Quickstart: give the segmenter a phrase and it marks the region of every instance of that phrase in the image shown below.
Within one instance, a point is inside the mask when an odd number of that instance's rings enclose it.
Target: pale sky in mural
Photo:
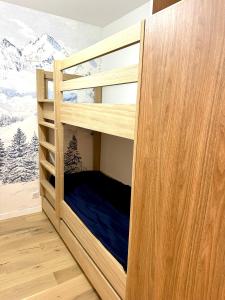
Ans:
[[[59,41],[63,38],[63,43],[73,50],[78,50],[87,47],[87,42],[86,35],[88,35],[88,41],[90,45],[96,42],[99,38],[102,29],[99,27],[80,22],[76,22],[73,20],[67,19],[53,15],[47,14],[39,11],[31,10],[27,8],[17,6],[0,1],[0,40],[4,39],[7,31],[7,38],[18,47],[23,48],[27,42],[34,40],[42,34],[44,28],[49,29],[47,33]],[[73,34],[75,32],[81,32],[77,35]]]

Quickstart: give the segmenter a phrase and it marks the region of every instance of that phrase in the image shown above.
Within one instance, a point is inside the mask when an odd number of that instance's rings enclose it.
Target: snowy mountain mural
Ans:
[[[38,155],[36,85],[36,69],[41,68],[48,70],[52,70],[54,60],[63,58],[94,42],[94,33],[100,33],[99,29],[94,26],[84,24],[74,21],[34,11],[19,7],[6,3],[0,2],[0,11],[1,15],[0,24],[0,219],[29,212],[33,212],[40,209],[40,203],[38,195]],[[80,92],[73,92],[65,93],[64,100],[74,102],[92,101],[93,90],[85,90]],[[70,72],[85,75],[96,71],[99,67],[99,63],[95,61],[91,61],[70,70]],[[41,24],[32,21],[37,18],[42,19]],[[7,202],[2,195],[7,195]],[[50,97],[52,92],[50,87]],[[68,31],[64,32],[67,27]]]
[[[15,45],[5,38],[1,41],[0,46],[0,64],[1,76],[3,79],[7,78],[9,71],[19,71],[17,72],[26,71],[32,71],[36,68],[43,68],[48,67],[53,63],[54,58],[61,59],[68,55],[70,53],[51,36],[47,34],[43,34],[42,36],[38,38],[33,41],[29,41],[27,45],[22,49],[20,49]]]
[[[61,59],[69,55],[69,51],[63,45],[58,42],[51,36],[47,34],[43,34],[41,37],[37,38],[33,41],[29,41],[23,49],[18,48],[5,37],[0,43],[0,135],[3,139],[7,147],[8,147],[14,133],[18,126],[26,132],[28,139],[31,139],[33,132],[37,129],[32,125],[29,127],[33,129],[28,131],[27,132],[28,124],[35,124],[36,122],[36,68],[42,68],[47,70],[51,70],[54,59]],[[93,90],[84,90],[86,91],[81,91],[65,93],[64,100],[74,102],[85,100],[86,101],[92,101]],[[96,70],[98,65],[93,61],[77,67],[71,71],[82,75],[89,74]]]

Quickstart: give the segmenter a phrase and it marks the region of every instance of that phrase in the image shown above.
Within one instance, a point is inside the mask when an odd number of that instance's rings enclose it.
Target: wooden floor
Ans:
[[[85,300],[95,300],[99,299],[79,267],[52,226],[49,221],[43,213],[34,214],[34,215],[19,217],[4,221],[0,221],[0,300],[33,299],[46,299],[50,300],[57,299],[61,299],[70,300],[74,299]]]

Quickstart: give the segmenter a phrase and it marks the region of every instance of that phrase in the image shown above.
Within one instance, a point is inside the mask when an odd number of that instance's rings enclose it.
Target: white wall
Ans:
[[[111,176],[127,184],[131,184],[132,159],[133,147],[133,141],[102,134],[102,143],[101,166],[102,171]],[[137,23],[146,18],[151,14],[151,0],[149,2],[110,24],[103,28],[103,38],[104,38]],[[135,45],[106,56],[102,59],[102,70],[112,69],[113,68],[122,67],[138,63],[139,59],[139,45]],[[128,84],[124,85],[108,87],[103,88],[102,98],[104,103],[136,103],[137,91],[137,84]]]

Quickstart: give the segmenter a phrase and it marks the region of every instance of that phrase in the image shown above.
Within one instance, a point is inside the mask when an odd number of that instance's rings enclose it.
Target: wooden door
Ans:
[[[127,300],[192,300],[225,299],[225,0],[184,0],[153,15],[146,23],[142,80],[136,148],[136,154],[132,206],[127,288]]]

